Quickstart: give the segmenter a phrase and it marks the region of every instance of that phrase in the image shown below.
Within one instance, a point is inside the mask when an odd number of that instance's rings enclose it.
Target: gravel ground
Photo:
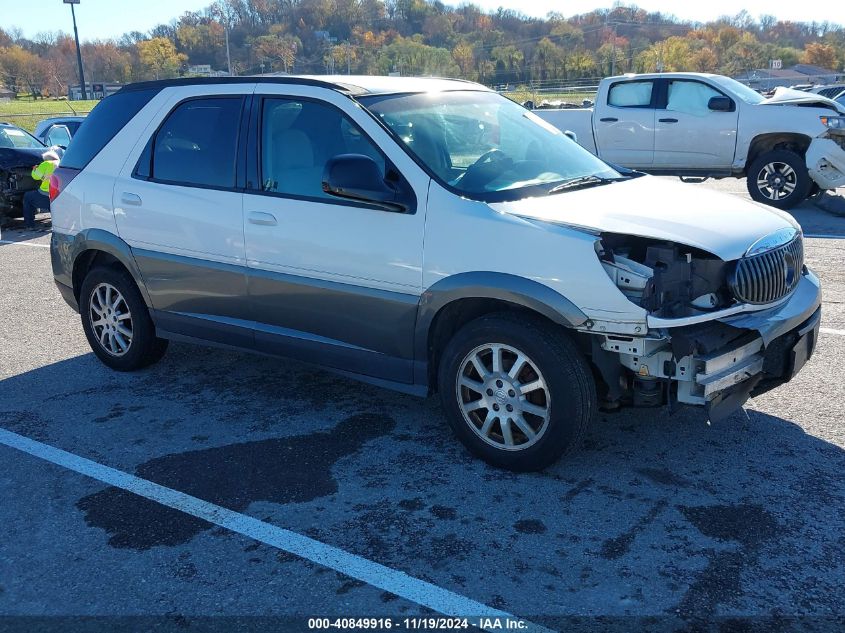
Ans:
[[[495,470],[468,456],[446,429],[437,404],[349,381],[296,363],[174,343],[160,364],[132,375],[110,372],[91,355],[76,315],[62,302],[51,280],[46,219],[41,232],[4,231],[0,247],[0,427],[336,547],[473,600],[557,630],[591,630],[601,615],[603,630],[687,626],[691,619],[745,618],[745,625],[833,629],[845,618],[841,592],[845,583],[845,427],[844,387],[834,359],[845,356],[845,220],[805,204],[794,212],[809,236],[806,257],[825,285],[823,332],[816,354],[795,381],[749,402],[744,412],[709,426],[700,411],[629,410],[597,418],[582,451],[540,474],[516,475]],[[123,628],[250,628],[305,629],[310,616],[406,617],[433,613],[420,604],[266,544],[0,444],[0,525],[0,616],[120,616]],[[712,187],[745,197],[744,181],[728,180],[689,187]],[[44,627],[69,620],[23,620],[0,618],[0,630],[14,630],[23,622]],[[117,620],[94,620],[109,629]]]

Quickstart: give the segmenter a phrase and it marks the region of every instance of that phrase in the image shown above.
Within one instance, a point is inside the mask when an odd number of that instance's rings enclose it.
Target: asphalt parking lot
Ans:
[[[599,416],[582,450],[541,474],[517,475],[496,470],[470,457],[448,431],[436,404],[361,384],[295,363],[174,343],[162,363],[137,374],[108,371],[90,352],[76,314],[63,303],[51,280],[46,218],[39,231],[6,230],[0,241],[0,616],[122,616],[121,625],[189,627],[223,621],[225,630],[275,623],[277,630],[305,630],[307,617],[407,617],[440,613],[509,614],[552,630],[591,628],[602,615],[621,630],[710,617],[835,627],[845,618],[845,386],[837,359],[845,359],[845,220],[806,204],[794,211],[807,235],[807,260],[824,284],[823,329],[816,354],[795,381],[748,403],[744,412],[710,426],[699,410],[632,409]],[[744,182],[732,180],[689,187],[716,187],[744,197]],[[0,619],[0,630],[29,621]]]

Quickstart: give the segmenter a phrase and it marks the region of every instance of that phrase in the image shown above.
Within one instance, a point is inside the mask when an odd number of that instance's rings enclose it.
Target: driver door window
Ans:
[[[266,99],[262,108],[260,145],[262,190],[266,192],[307,198],[326,199],[337,202],[338,198],[326,194],[322,188],[323,171],[328,160],[339,154],[362,154],[374,159],[384,177],[386,160],[359,128],[338,110],[328,105],[310,101],[301,101],[282,99]]]

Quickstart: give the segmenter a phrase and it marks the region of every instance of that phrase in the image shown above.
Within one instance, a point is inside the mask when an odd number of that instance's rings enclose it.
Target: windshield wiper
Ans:
[[[564,191],[586,188],[624,180],[624,178],[606,178],[594,175],[588,175],[567,180],[555,186],[548,191],[549,195]]]

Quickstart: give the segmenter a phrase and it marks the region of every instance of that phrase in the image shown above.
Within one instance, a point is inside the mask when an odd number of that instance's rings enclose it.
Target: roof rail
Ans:
[[[327,88],[347,93],[354,93],[353,87],[338,83],[294,76],[271,77],[251,76],[239,76],[235,77],[190,77],[139,82],[128,84],[117,92],[154,89],[161,89],[176,86],[235,84],[254,83],[266,83],[296,85],[306,85]]]

